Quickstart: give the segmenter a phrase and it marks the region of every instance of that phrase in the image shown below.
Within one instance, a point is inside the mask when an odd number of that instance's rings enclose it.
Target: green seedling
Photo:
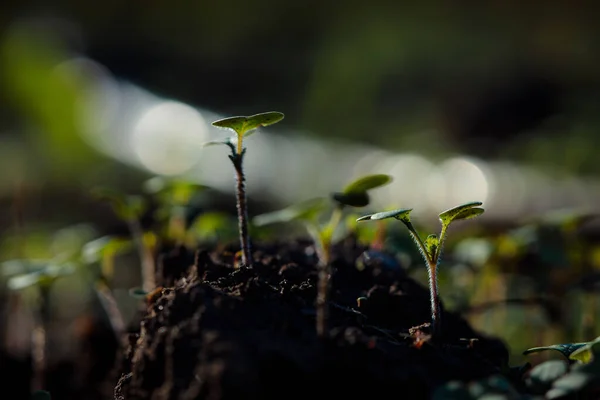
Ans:
[[[593,360],[594,354],[600,353],[600,336],[594,340],[589,342],[561,344],[530,348],[523,352],[524,355],[550,350],[559,352],[571,362],[577,361],[585,364],[589,363]]]
[[[275,223],[298,221],[302,221],[315,243],[319,264],[318,292],[317,301],[317,334],[322,337],[327,333],[328,304],[331,270],[331,249],[336,231],[341,221],[346,207],[366,207],[370,201],[368,191],[387,184],[391,182],[391,176],[383,174],[375,174],[362,177],[350,183],[340,192],[331,193],[331,199],[333,203],[333,208],[328,221],[324,226],[319,223],[328,204],[327,198],[317,198],[308,200],[277,211],[260,215],[253,219],[254,225],[259,226]]]
[[[248,229],[247,200],[245,188],[245,178],[243,168],[243,160],[246,150],[243,146],[243,139],[251,135],[258,128],[274,124],[280,121],[284,118],[284,114],[279,112],[268,112],[249,116],[239,116],[222,119],[212,123],[213,126],[221,128],[233,130],[236,135],[223,141],[215,141],[206,143],[205,146],[217,144],[223,144],[228,146],[231,151],[229,158],[232,162],[235,169],[237,182],[236,189],[236,196],[239,232],[242,256],[242,263],[247,267],[251,267],[252,261]]]
[[[483,214],[484,210],[481,206],[482,202],[471,202],[450,209],[440,214],[439,219],[441,223],[441,230],[439,235],[431,234],[423,240],[418,233],[412,224],[410,217],[411,209],[401,209],[390,211],[376,213],[358,218],[357,221],[377,221],[392,218],[399,220],[406,226],[410,234],[422,256],[426,264],[428,273],[431,303],[431,312],[432,316],[431,327],[432,333],[434,337],[440,334],[440,316],[438,286],[438,268],[441,258],[442,249],[446,238],[448,229],[452,222],[476,217]]]
[[[178,179],[168,179],[160,176],[156,176],[148,180],[144,184],[144,191],[153,197],[158,206],[154,214],[155,220],[165,227],[162,237],[180,244],[185,242],[187,238],[188,222],[192,201],[196,195],[201,193],[209,187],[202,185],[187,181]]]
[[[145,291],[149,293],[156,287],[156,281],[155,272],[156,270],[153,249],[148,244],[147,235],[144,234],[140,221],[141,217],[147,209],[147,204],[144,198],[140,196],[130,195],[124,195],[111,190],[102,188],[94,190],[93,194],[98,198],[108,202],[119,219],[123,220],[128,226],[132,239],[139,254],[141,264],[142,286]]]
[[[0,270],[6,281],[7,288],[13,292],[23,293],[27,290],[33,289],[33,296],[25,296],[34,302],[35,327],[31,332],[32,360],[32,368],[33,372],[32,389],[39,390],[44,387],[44,377],[46,366],[46,357],[47,349],[46,330],[51,321],[51,294],[53,286],[57,279],[75,273],[75,266],[69,263],[56,263],[50,260],[10,260],[0,264]]]

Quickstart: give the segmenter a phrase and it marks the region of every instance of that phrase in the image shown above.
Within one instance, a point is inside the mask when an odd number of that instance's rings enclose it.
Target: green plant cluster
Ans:
[[[325,339],[328,334],[328,310],[332,265],[332,247],[348,233],[353,233],[362,241],[391,250],[397,248],[410,252],[406,239],[412,241],[414,253],[422,258],[426,268],[418,264],[416,270],[427,274],[431,298],[431,328],[434,341],[443,342],[443,323],[440,310],[441,297],[456,310],[471,316],[471,322],[497,307],[512,304],[546,307],[557,326],[568,325],[570,318],[582,323],[583,332],[570,332],[562,336],[545,336],[542,330],[533,331],[537,343],[559,342],[562,337],[594,337],[597,303],[594,291],[574,279],[578,276],[593,278],[600,267],[600,250],[578,239],[581,227],[596,216],[588,213],[555,213],[532,220],[527,224],[498,231],[491,235],[465,239],[452,243],[453,252],[446,257],[448,267],[439,269],[450,226],[458,221],[474,218],[484,213],[481,202],[475,201],[454,207],[439,214],[441,228],[438,234],[420,235],[411,218],[412,209],[397,209],[360,216],[356,211],[369,206],[371,192],[391,182],[393,178],[385,173],[359,177],[346,184],[337,192],[322,194],[275,211],[248,217],[243,161],[246,150],[244,140],[258,128],[274,124],[284,119],[281,112],[269,112],[246,117],[234,117],[216,121],[215,126],[233,131],[235,136],[206,145],[223,144],[228,146],[237,181],[236,188],[237,218],[226,213],[205,210],[198,212],[198,205],[211,195],[209,187],[184,180],[155,177],[145,182],[138,194],[121,193],[103,188],[92,191],[95,198],[106,202],[129,230],[129,235],[98,236],[88,229],[84,235],[80,226],[62,232],[54,238],[53,251],[42,252],[45,257],[17,257],[2,263],[0,271],[4,286],[12,293],[26,293],[36,317],[36,326],[42,330],[49,323],[53,288],[62,279],[79,273],[89,284],[90,290],[100,301],[116,335],[120,338],[125,329],[123,318],[114,298],[115,277],[121,257],[134,254],[139,261],[139,285],[129,289],[131,297],[143,299],[162,287],[157,275],[160,248],[171,245],[194,249],[209,244],[222,249],[225,244],[239,239],[240,248],[238,268],[253,269],[252,240],[275,224],[299,223],[313,239],[318,265],[316,333]],[[546,361],[532,369],[527,364],[478,382],[466,383],[451,382],[436,392],[434,399],[464,399],[595,398],[600,378],[600,340],[531,348],[525,354],[554,350],[564,355],[568,361]],[[557,283],[566,280],[582,290],[583,312],[575,318],[557,306],[568,297]],[[533,298],[530,291],[520,291],[520,276],[532,280],[541,296]],[[400,220],[408,235],[399,234],[390,220]],[[59,236],[70,238],[68,246],[55,246]],[[504,292],[493,289],[501,281]],[[499,292],[499,298],[484,297]]]
[[[528,354],[548,350],[553,350],[563,354],[565,360],[548,360],[533,367],[528,363],[523,366],[514,368],[505,375],[495,375],[480,381],[467,383],[455,382],[449,382],[436,390],[433,396],[433,400],[469,400],[492,399],[520,400],[547,399],[595,399],[600,397],[600,336],[593,341],[581,343],[554,345],[529,349],[523,353]]]

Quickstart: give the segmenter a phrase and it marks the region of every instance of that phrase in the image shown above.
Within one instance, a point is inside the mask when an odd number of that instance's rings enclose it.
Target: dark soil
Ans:
[[[234,254],[201,251],[194,255],[179,247],[163,258],[161,273],[165,289],[150,297],[147,313],[143,317],[139,334],[132,335],[130,348],[121,367],[121,377],[115,389],[115,399],[303,399],[330,396],[347,399],[400,397],[413,399],[428,398],[435,387],[450,380],[472,380],[498,373],[507,362],[508,352],[500,341],[480,336],[459,316],[446,311],[442,313],[442,337],[434,342],[428,341],[427,328],[411,329],[430,320],[428,289],[411,279],[396,261],[376,252],[365,258],[364,250],[349,238],[334,249],[330,320],[330,339],[318,340],[315,330],[315,310],[317,263],[311,243],[301,242],[255,246],[253,268],[234,268]],[[364,296],[359,305],[356,299]]]

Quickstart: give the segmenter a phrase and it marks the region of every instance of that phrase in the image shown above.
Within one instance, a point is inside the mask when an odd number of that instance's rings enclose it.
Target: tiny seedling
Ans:
[[[432,319],[431,324],[432,335],[437,336],[440,332],[440,316],[438,286],[438,267],[440,262],[443,245],[447,235],[447,231],[451,223],[455,221],[473,218],[483,214],[484,210],[481,206],[482,202],[471,202],[450,209],[439,214],[439,219],[441,223],[441,230],[439,236],[434,234],[428,236],[423,241],[412,224],[410,217],[411,209],[401,209],[390,211],[376,213],[358,218],[357,221],[365,221],[372,220],[376,221],[391,218],[399,220],[405,225],[419,250],[426,264],[428,273],[431,302],[431,314]]]
[[[214,141],[206,143],[205,146],[219,144],[227,145],[231,151],[229,158],[232,162],[235,169],[237,182],[236,189],[236,198],[238,217],[239,232],[242,256],[242,264],[247,267],[251,267],[252,263],[248,229],[247,200],[245,188],[245,178],[243,168],[243,160],[246,150],[243,146],[243,139],[254,133],[257,128],[274,124],[280,121],[284,118],[284,114],[280,112],[268,112],[249,116],[239,116],[226,118],[213,122],[212,125],[216,127],[233,130],[236,135],[223,141]]]
[[[187,240],[188,225],[198,211],[192,202],[209,187],[181,179],[166,178],[161,176],[156,176],[144,182],[144,191],[151,196],[157,204],[157,208],[154,214],[154,218],[160,225],[164,231],[160,236],[165,239],[178,244],[184,244]]]
[[[44,387],[44,380],[47,364],[47,345],[46,330],[51,322],[51,294],[53,286],[57,279],[73,274],[76,268],[72,263],[62,262],[56,263],[50,260],[26,260],[18,259],[3,262],[0,266],[3,278],[7,278],[6,284],[9,291],[22,293],[33,288],[33,296],[25,296],[33,301],[35,327],[31,332],[32,370],[33,374],[32,385],[32,390],[38,390]]]
[[[145,235],[139,219],[147,209],[147,203],[143,197],[134,195],[126,195],[104,188],[98,188],[93,191],[93,195],[102,200],[108,201],[117,217],[125,222],[128,227],[133,241],[138,251],[141,263],[142,287],[148,293],[155,289],[156,285],[156,280],[155,273],[156,269],[153,251],[149,245],[149,235]]]
[[[291,206],[281,210],[260,215],[253,219],[254,225],[259,226],[275,223],[295,221],[300,221],[304,223],[315,244],[319,262],[319,270],[317,304],[317,334],[322,337],[327,333],[328,304],[331,270],[331,248],[336,231],[342,219],[344,210],[347,206],[360,208],[368,205],[371,200],[367,191],[391,183],[391,176],[384,174],[375,174],[362,177],[350,183],[340,192],[332,193],[331,198],[333,202],[333,210],[328,221],[324,226],[319,223],[327,204],[326,198],[315,198]]]

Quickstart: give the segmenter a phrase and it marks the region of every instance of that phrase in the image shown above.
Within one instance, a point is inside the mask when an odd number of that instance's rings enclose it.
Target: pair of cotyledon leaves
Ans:
[[[263,214],[255,217],[252,222],[257,226],[263,226],[268,224],[289,222],[295,220],[301,220],[306,221],[315,220],[325,208],[327,204],[327,198],[320,197],[307,200],[290,206],[281,210]],[[374,174],[361,177],[348,184],[342,191],[333,193],[331,197],[340,206],[363,207],[369,204],[370,200],[368,192],[370,190],[387,184],[392,181],[392,177],[385,174]]]
[[[238,141],[245,137],[250,136],[257,128],[269,126],[281,121],[284,117],[284,113],[272,111],[248,116],[240,116],[230,117],[218,120],[212,123],[212,125],[219,128],[230,129],[236,133]],[[209,141],[203,145],[206,146],[221,144],[232,145],[232,139],[230,138],[226,140]]]
[[[484,209],[480,207],[483,204],[480,202],[470,202],[449,209],[438,215],[444,231],[454,221],[474,218],[484,213]],[[357,219],[357,221],[381,220],[393,218],[401,221],[411,229],[410,222],[410,214],[413,209],[399,209],[395,210],[387,211],[364,216]],[[425,240],[424,244],[428,259],[434,263],[439,255],[440,240],[443,240],[443,237],[438,238],[436,234],[430,234]]]
[[[483,214],[484,210],[481,206],[483,202],[471,202],[454,207],[439,214],[439,218],[443,225],[448,225],[453,221],[473,218]],[[357,221],[380,220],[391,218],[407,222],[410,222],[410,214],[413,209],[398,209],[396,210],[386,211],[364,216],[357,219]]]

